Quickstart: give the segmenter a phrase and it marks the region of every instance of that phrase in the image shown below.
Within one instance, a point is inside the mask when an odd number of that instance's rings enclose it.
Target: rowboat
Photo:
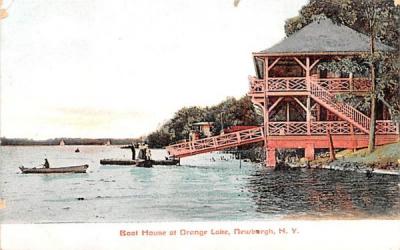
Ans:
[[[35,168],[37,167],[31,168],[19,167],[19,168],[23,174],[34,173],[44,174],[55,173],[86,173],[86,171],[89,166],[86,163],[85,165],[73,166],[66,167],[48,168]]]
[[[101,159],[100,162],[100,164],[105,165],[120,165],[142,167],[150,168],[153,165],[151,160],[146,160],[138,159],[134,160],[124,159]]]

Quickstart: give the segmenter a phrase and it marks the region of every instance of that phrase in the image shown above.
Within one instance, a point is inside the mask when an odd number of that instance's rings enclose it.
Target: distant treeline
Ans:
[[[0,145],[7,146],[36,146],[44,145],[42,146],[63,145],[126,145],[126,144],[142,142],[142,139],[129,138],[119,139],[99,138],[95,139],[91,138],[55,138],[44,140],[37,140],[21,138],[6,138],[2,137],[4,138],[0,138]]]

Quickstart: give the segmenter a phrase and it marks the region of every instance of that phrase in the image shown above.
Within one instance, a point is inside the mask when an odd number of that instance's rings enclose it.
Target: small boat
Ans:
[[[139,167],[145,167],[149,168],[152,167],[153,164],[151,160],[146,160],[138,159],[134,160],[124,159],[101,159],[100,162],[100,164],[105,165],[123,165],[127,166],[129,165]]]
[[[31,168],[19,167],[19,168],[23,174],[34,173],[48,174],[51,173],[86,173],[86,171],[89,166],[86,163],[85,165],[73,166],[66,167],[48,168],[35,168],[37,167]]]
[[[152,164],[155,165],[179,165],[180,163],[180,159],[167,159],[165,160],[152,160]]]

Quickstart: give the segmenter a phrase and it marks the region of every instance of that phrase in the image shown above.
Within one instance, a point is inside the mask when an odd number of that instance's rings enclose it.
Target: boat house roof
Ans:
[[[368,52],[370,48],[370,41],[369,37],[346,26],[333,23],[331,19],[325,18],[318,20],[311,23],[300,30],[271,47],[267,49],[253,54],[281,55],[290,54],[290,55],[297,54],[342,54],[353,53]],[[394,49],[378,41],[376,43],[376,49],[382,51],[386,51]]]

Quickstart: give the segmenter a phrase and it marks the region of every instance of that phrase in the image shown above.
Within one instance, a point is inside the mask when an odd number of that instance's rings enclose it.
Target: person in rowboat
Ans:
[[[50,168],[50,165],[47,158],[45,158],[45,161],[43,165],[44,168]]]

